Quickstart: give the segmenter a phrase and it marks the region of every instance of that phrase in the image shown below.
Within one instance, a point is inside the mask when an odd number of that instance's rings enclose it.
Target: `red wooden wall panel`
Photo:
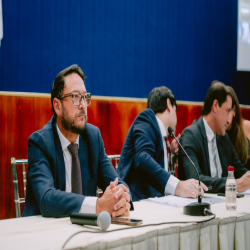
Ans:
[[[194,120],[194,119],[198,119],[201,115],[202,108],[202,104],[197,103],[192,105],[191,104],[187,104],[177,103],[177,118],[176,135],[177,135],[182,132],[184,128],[190,125],[191,125]]]
[[[111,102],[110,105],[110,124],[109,131],[110,143],[108,143],[108,147],[110,155],[111,154],[120,154],[129,128],[133,122],[135,118],[142,110],[146,108],[146,103],[145,101],[137,102],[118,101],[116,102]],[[107,147],[106,143],[105,141],[105,146]]]
[[[12,156],[18,159],[27,159],[27,143],[29,135],[33,132],[43,127],[50,119],[53,113],[51,108],[50,95],[44,94],[28,94],[0,92],[0,151],[1,155],[0,160],[0,219],[11,218],[15,217],[14,197],[13,188],[11,164],[10,160]],[[91,104],[88,108],[88,122],[98,127],[101,132],[107,154],[120,154],[125,139],[129,128],[137,115],[146,107],[146,99],[119,98],[99,97],[93,97]],[[178,102],[176,134],[181,133],[184,128],[192,123],[194,119],[198,119],[201,115],[202,105],[201,103]],[[245,119],[250,119],[250,107],[242,107],[242,114]],[[19,180],[22,175],[21,170],[21,165],[17,165],[18,170]],[[20,182],[20,192],[23,196],[23,186]]]
[[[52,114],[50,102],[48,97],[34,97],[12,96],[6,96],[0,95],[0,118],[1,116],[0,125],[0,149],[1,155],[0,164],[0,219],[15,217],[14,196],[13,190],[12,173],[10,161],[11,157],[19,159],[27,158],[27,141],[30,134],[36,130],[42,128],[44,124],[48,121]],[[23,186],[20,178],[20,194],[23,195]],[[19,176],[21,176],[21,165],[17,166]]]

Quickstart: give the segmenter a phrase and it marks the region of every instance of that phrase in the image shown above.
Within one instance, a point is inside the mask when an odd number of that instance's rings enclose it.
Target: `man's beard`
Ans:
[[[82,109],[82,111],[78,113],[75,117],[76,120],[77,118],[80,114],[84,114],[86,119],[86,120],[83,126],[82,127],[78,126],[75,125],[74,120],[75,119],[70,119],[67,112],[63,111],[62,116],[62,125],[64,129],[71,132],[75,134],[81,134],[85,129],[85,128],[87,121],[87,117],[84,111]]]

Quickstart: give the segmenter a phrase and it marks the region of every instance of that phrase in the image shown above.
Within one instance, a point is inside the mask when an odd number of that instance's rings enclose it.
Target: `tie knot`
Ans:
[[[164,139],[166,141],[167,145],[169,144],[169,140],[167,136],[165,136]]]
[[[73,155],[76,156],[78,155],[78,144],[71,143],[68,147],[68,149],[73,157]]]
[[[167,150],[168,153],[170,153],[170,144],[169,140],[167,136],[164,137],[164,138],[166,142]]]

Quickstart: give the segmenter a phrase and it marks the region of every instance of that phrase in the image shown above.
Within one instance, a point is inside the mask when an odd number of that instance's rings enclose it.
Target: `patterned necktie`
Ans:
[[[72,164],[71,179],[72,193],[81,194],[82,194],[82,186],[81,173],[80,164],[78,156],[78,144],[73,144],[73,143],[68,146],[68,149],[72,156]]]
[[[164,138],[166,142],[167,152],[168,164],[168,168],[169,168],[168,170],[171,174],[172,168],[172,159],[171,154],[170,143],[167,136],[164,137]]]
[[[214,136],[214,138],[212,140],[212,146],[213,158],[215,169],[215,177],[218,177],[218,171],[217,167],[218,167],[217,161],[216,146],[216,136]]]

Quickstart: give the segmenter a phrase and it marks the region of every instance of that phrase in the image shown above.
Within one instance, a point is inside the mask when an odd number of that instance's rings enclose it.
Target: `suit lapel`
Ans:
[[[65,191],[66,182],[65,175],[65,165],[64,161],[62,148],[61,144],[57,131],[56,122],[54,122],[53,127],[54,139],[55,151],[56,157],[55,168],[57,172],[56,176],[55,177],[56,182],[55,184],[58,189]]]
[[[165,163],[164,152],[163,143],[163,139],[159,125],[159,124],[156,117],[154,113],[151,109],[146,109],[149,110],[150,110],[149,115],[152,122],[150,123],[152,124],[155,131],[156,131],[157,137],[159,140],[158,147],[159,145],[159,149],[158,151],[156,147],[156,154],[161,154],[158,157],[160,162],[159,162],[162,168],[165,169]]]
[[[88,153],[86,141],[80,136],[79,139],[79,148],[78,152],[80,164],[81,170],[82,188],[83,194],[87,194],[87,182],[89,178],[89,171],[88,166],[86,166],[88,162],[88,160],[86,161],[84,161],[85,155],[88,159]]]
[[[223,146],[223,140],[221,136],[216,136],[217,144],[218,151],[221,165],[222,171],[222,176],[227,176],[227,164],[226,155],[223,154],[224,150],[222,150],[226,147]]]
[[[88,148],[88,157],[89,173],[92,179],[94,177],[97,170],[96,167],[97,169],[98,164],[99,146],[97,138],[97,136],[94,137],[90,132],[89,134],[88,126],[90,125],[86,124],[86,128],[82,135],[81,135],[83,140],[85,140],[87,148]]]
[[[203,115],[198,121],[199,126],[200,130],[203,140],[203,148],[205,149],[205,153],[206,161],[207,166],[206,166],[208,174],[210,175],[208,176],[211,176],[210,165],[209,155],[208,146],[207,137],[205,129],[205,126],[203,120]]]

